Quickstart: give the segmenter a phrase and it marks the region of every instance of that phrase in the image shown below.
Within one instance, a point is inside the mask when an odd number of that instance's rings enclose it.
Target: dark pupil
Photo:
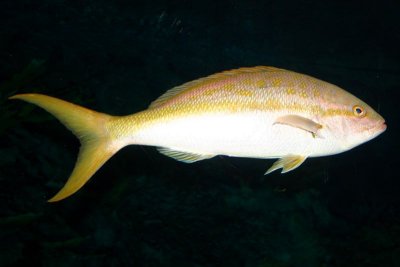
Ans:
[[[361,114],[362,112],[361,108],[356,108],[356,112],[357,114]]]

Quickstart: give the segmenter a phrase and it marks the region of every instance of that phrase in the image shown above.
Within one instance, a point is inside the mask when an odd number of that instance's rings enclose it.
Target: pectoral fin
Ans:
[[[266,175],[278,169],[282,168],[282,169],[281,173],[285,173],[295,169],[301,165],[305,160],[307,158],[306,156],[294,155],[288,155],[279,159],[269,168],[265,174]]]
[[[314,121],[304,117],[296,115],[287,115],[277,118],[277,119],[274,124],[283,124],[295,127],[307,131],[311,133],[313,137],[322,137],[319,133],[319,129],[321,129],[322,125],[318,123],[314,122]]]

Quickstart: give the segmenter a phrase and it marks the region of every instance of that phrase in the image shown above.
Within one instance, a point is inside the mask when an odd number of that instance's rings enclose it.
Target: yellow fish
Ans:
[[[81,147],[75,167],[64,187],[49,202],[59,201],[71,195],[81,188],[106,161],[120,149],[130,144],[156,146],[162,154],[183,162],[190,163],[220,155],[266,159],[279,158],[265,174],[281,168],[283,173],[293,170],[302,164],[306,158],[331,155],[343,152],[374,138],[386,130],[385,120],[368,105],[353,95],[334,85],[306,75],[272,67],[258,66],[227,71],[189,82],[171,89],[152,102],[148,109],[128,116],[112,116],[87,109],[59,99],[39,94],[17,94],[10,99],[20,99],[37,105],[51,113],[57,118],[80,139]]]

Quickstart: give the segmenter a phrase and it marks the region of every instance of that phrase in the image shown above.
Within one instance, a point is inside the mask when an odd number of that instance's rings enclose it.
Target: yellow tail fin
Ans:
[[[81,145],[78,157],[73,171],[65,185],[49,202],[53,202],[61,200],[73,194],[81,188],[106,161],[122,147],[114,140],[110,134],[111,121],[113,117],[109,115],[93,111],[62,100],[39,94],[20,94],[10,97],[10,99],[18,99],[26,101],[36,105],[44,109],[53,115],[59,120],[79,138]]]

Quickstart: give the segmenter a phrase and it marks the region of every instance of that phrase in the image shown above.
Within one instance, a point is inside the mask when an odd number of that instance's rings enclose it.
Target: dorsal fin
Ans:
[[[282,71],[282,69],[266,66],[257,66],[255,67],[246,67],[225,71],[191,81],[175,87],[167,91],[154,101],[150,104],[149,108],[155,108],[160,106],[164,104],[176,96],[192,88],[202,84],[211,82],[231,76],[238,75],[246,73],[265,72]]]

